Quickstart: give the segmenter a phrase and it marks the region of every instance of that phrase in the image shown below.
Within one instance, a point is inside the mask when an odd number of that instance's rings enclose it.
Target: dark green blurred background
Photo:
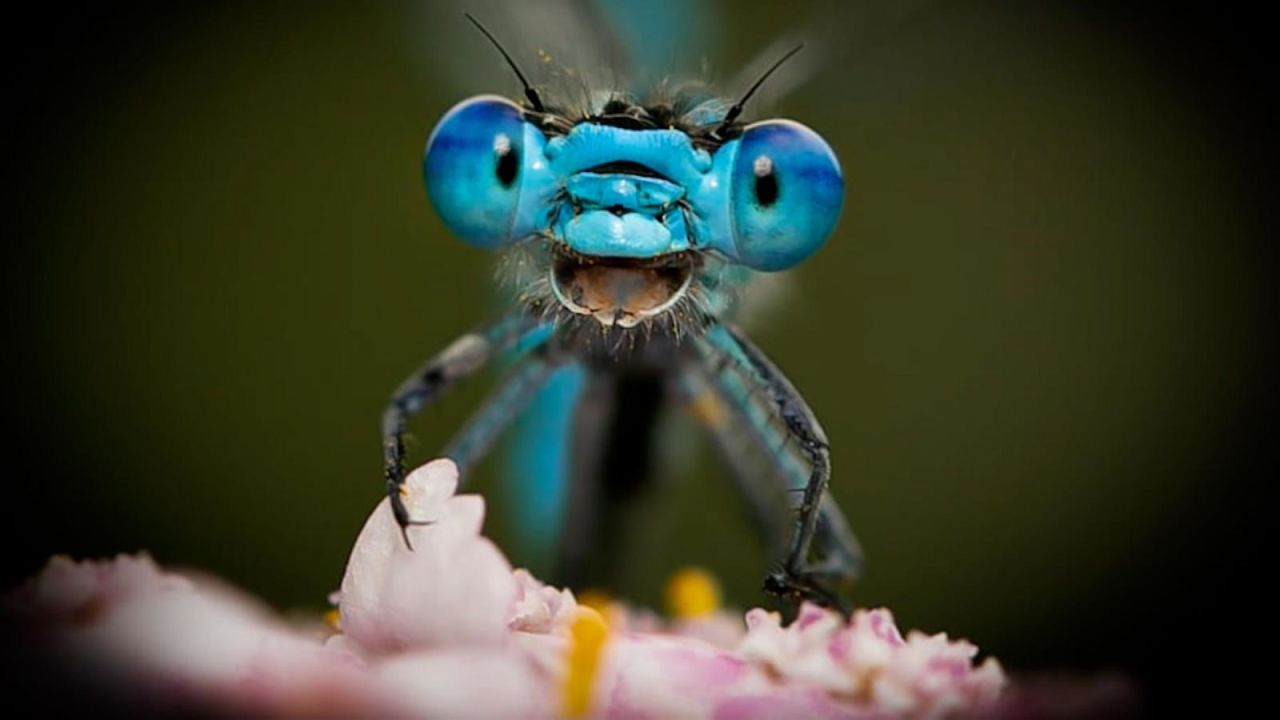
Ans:
[[[850,183],[846,214],[829,246],[794,274],[794,290],[754,335],[811,401],[833,441],[836,492],[869,552],[859,602],[893,607],[903,625],[967,636],[1015,669],[1125,667],[1145,681],[1165,682],[1200,671],[1171,659],[1186,627],[1211,609],[1249,623],[1240,571],[1254,561],[1248,499],[1270,468],[1266,306],[1261,301],[1274,272],[1265,259],[1261,220],[1263,170],[1273,157],[1254,109],[1249,21],[1065,2],[1031,8],[969,2],[924,4],[910,13],[873,13],[811,80],[774,108],[823,132],[843,159]],[[186,9],[139,8],[43,18],[12,28],[18,134],[12,137],[9,276],[12,496],[5,509],[6,587],[36,569],[50,552],[96,555],[148,549],[164,564],[207,568],[285,608],[318,607],[338,584],[351,540],[381,492],[377,420],[388,391],[419,361],[492,313],[492,257],[449,238],[430,210],[419,180],[420,150],[436,118],[468,93],[515,91],[500,62],[454,11],[431,14],[419,7],[249,4]],[[762,557],[712,452],[703,446],[689,469],[648,500],[625,562],[630,596],[654,604],[664,577],[681,563],[703,563],[718,572],[735,604],[758,603]],[[733,3],[715,66],[727,78],[787,28],[822,11],[818,4]],[[479,382],[416,422],[418,461],[431,457],[488,389]],[[482,475],[475,486],[491,497],[491,534],[505,539],[503,492]],[[451,64],[449,49],[464,41],[471,50]]]

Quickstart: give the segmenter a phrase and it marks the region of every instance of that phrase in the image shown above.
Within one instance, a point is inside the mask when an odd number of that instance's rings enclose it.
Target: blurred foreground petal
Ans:
[[[325,647],[266,614],[256,602],[224,588],[203,588],[188,578],[161,571],[147,556],[122,556],[114,560],[76,563],[65,557],[54,557],[39,576],[9,598],[8,606],[27,619],[28,642],[41,652],[56,657],[63,672],[115,701],[155,712],[194,707],[230,714],[341,716],[367,709],[375,702],[374,686],[362,662],[354,655]]]

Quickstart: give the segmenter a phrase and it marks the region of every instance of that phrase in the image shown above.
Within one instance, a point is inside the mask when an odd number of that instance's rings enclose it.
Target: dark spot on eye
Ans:
[[[770,207],[777,201],[779,193],[779,187],[776,173],[770,169],[767,173],[755,176],[754,181],[754,192],[756,200],[759,206],[766,208]]]
[[[496,170],[496,175],[500,183],[505,187],[510,188],[514,183],[518,175],[519,168],[518,159],[518,155],[514,148],[508,146],[498,151]]]

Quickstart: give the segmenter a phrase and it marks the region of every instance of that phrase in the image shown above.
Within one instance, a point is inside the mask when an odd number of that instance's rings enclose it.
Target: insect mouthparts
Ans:
[[[670,182],[670,178],[645,165],[632,161],[613,161],[590,167],[583,171],[598,174],[622,174],[659,179]]]

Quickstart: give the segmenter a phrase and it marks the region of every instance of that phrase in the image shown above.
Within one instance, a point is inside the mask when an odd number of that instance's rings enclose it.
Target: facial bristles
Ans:
[[[684,335],[700,331],[708,320],[702,259],[692,254],[637,260],[580,256],[544,237],[516,244],[506,255],[498,269],[503,283],[517,291],[517,300],[534,316],[576,336],[610,341],[619,349],[632,346],[637,339],[664,333],[678,343]]]

